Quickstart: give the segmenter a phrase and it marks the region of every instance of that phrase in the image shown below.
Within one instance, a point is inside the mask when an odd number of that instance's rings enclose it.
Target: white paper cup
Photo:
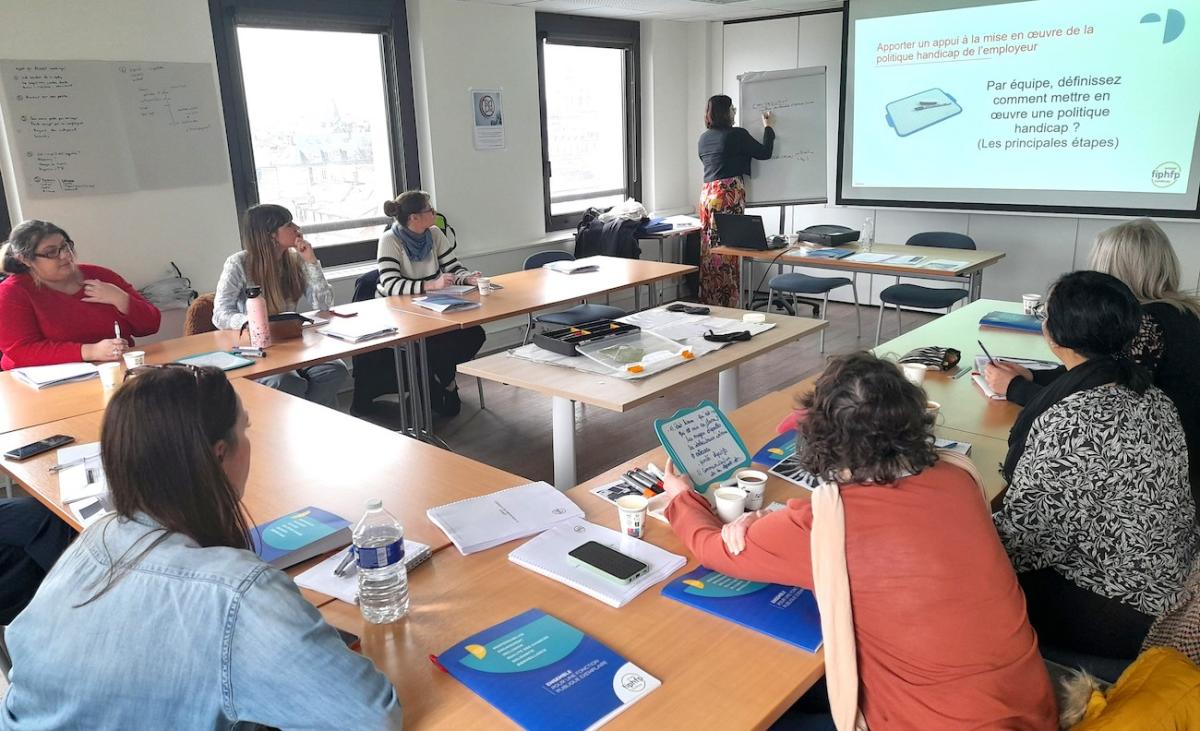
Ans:
[[[121,363],[115,362],[108,362],[98,365],[99,376],[104,389],[113,389],[117,387],[121,381],[123,372]]]
[[[735,487],[721,487],[715,491],[715,502],[718,515],[723,523],[730,523],[745,513],[747,494],[745,490]]]
[[[1042,295],[1034,293],[1022,294],[1022,301],[1023,313],[1026,315],[1033,315],[1037,306],[1042,302]]]
[[[927,370],[924,365],[917,363],[905,363],[900,366],[905,379],[918,386],[922,385],[927,374]]]
[[[767,474],[760,471],[747,469],[737,472],[737,483],[739,488],[746,492],[745,510],[752,511],[761,509],[763,504]]]
[[[129,351],[123,354],[123,358],[126,369],[131,369],[145,365],[145,351]]]
[[[477,286],[481,296],[485,296],[491,294],[491,282],[489,277],[479,276],[481,277],[477,277]]]
[[[616,502],[619,511],[620,529],[623,534],[636,538],[643,538],[648,508],[648,499],[642,496],[634,495],[627,495],[619,498]]]

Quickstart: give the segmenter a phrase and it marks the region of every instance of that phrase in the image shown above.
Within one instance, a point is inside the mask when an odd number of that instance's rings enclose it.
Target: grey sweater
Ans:
[[[219,329],[239,329],[247,321],[245,288],[250,285],[246,271],[246,251],[233,253],[225,262],[216,291],[213,315],[213,325]],[[303,297],[313,309],[327,309],[333,305],[334,298],[333,289],[326,279],[320,264],[303,262],[303,270],[306,288]],[[293,310],[298,306],[298,302],[286,303]]]

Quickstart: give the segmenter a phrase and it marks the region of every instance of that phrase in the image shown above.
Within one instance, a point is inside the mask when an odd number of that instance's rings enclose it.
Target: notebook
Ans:
[[[35,366],[15,369],[12,371],[14,378],[38,390],[76,381],[88,380],[98,375],[98,369],[95,364],[80,362],[41,366]]]
[[[262,559],[276,568],[285,569],[319,555],[348,545],[351,541],[350,523],[341,517],[315,507],[310,506],[255,527],[250,532],[254,552]]]
[[[565,274],[576,274],[596,271],[600,268],[597,263],[584,260],[560,260],[543,265],[544,268],[554,272]]]
[[[816,652],[822,645],[820,618],[815,598],[812,592],[803,588],[736,579],[702,566],[673,580],[663,588],[662,595],[811,652]]]
[[[655,584],[667,578],[686,564],[685,558],[662,549],[648,542],[626,536],[614,530],[580,519],[576,519],[559,524],[543,532],[508,554],[510,561],[582,592],[615,608],[620,608]],[[644,563],[650,568],[647,574],[624,585],[577,566],[567,553],[589,541],[595,541]]]
[[[579,731],[598,728],[659,687],[659,680],[590,636],[539,609],[532,609],[464,639],[431,660],[521,727],[530,731]],[[481,720],[481,728],[498,725]]]
[[[100,456],[100,442],[93,442],[61,448],[56,452],[57,466],[69,465],[58,470],[59,496],[62,503],[69,504],[85,499],[101,497],[107,495],[107,482]]]
[[[432,508],[427,511],[428,518],[443,531],[464,556],[543,531],[563,521],[583,517],[583,511],[559,490],[544,482],[536,482]]]
[[[837,248],[819,248],[807,252],[805,256],[809,258],[843,259],[854,254],[852,250]]]
[[[433,294],[420,297],[413,298],[413,305],[436,312],[461,311],[473,309],[480,307],[480,302],[476,301],[463,299],[449,294]]]
[[[302,587],[329,595],[351,604],[357,604],[358,596],[358,586],[357,565],[353,560],[347,567],[342,576],[337,576],[334,572],[347,555],[346,551],[337,551],[327,559],[294,577],[295,583]],[[410,572],[432,556],[431,547],[425,544],[405,539],[403,544],[404,548],[404,562],[406,569]]]
[[[229,371],[252,365],[254,361],[245,357],[224,351],[214,351],[181,358],[175,362],[202,367],[216,367],[224,371]]]
[[[394,334],[397,330],[394,326],[383,324],[371,318],[355,317],[351,318],[335,318],[327,325],[317,331],[330,337],[348,342],[355,343],[378,338]]]
[[[989,360],[986,355],[980,355],[975,358],[972,380],[978,386],[985,396],[992,400],[1006,400],[1006,394],[993,391],[988,384],[983,374]],[[1012,363],[1023,366],[1031,370],[1052,370],[1058,367],[1058,363],[1033,359],[1006,357],[998,357],[997,360]]]

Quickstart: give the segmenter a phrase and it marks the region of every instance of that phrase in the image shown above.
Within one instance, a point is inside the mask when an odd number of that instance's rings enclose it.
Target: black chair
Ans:
[[[910,284],[900,284],[898,275],[896,284],[885,288],[880,294],[881,303],[875,341],[876,347],[880,342],[883,314],[887,304],[895,305],[897,314],[898,335],[902,332],[901,307],[912,307],[926,309],[944,309],[948,312],[955,303],[969,296],[968,289],[950,288],[933,288]],[[923,232],[914,235],[907,240],[906,245],[921,246],[965,250],[976,250],[975,241],[969,236],[953,232]]]
[[[798,310],[797,295],[806,294],[811,295],[822,294],[823,298],[819,317],[826,320],[826,315],[830,291],[847,285],[851,287],[854,301],[858,336],[861,337],[861,318],[857,293],[856,282],[844,277],[817,277],[795,272],[773,276],[768,285],[768,302],[775,301],[775,292],[791,295],[793,311]],[[824,329],[819,336],[819,351],[824,353]]]
[[[584,303],[562,311],[534,315],[530,312],[524,342],[530,341],[535,324],[550,325],[561,327],[568,327],[602,319],[615,319],[629,314],[619,308],[606,305]],[[576,258],[569,252],[553,250],[538,252],[528,257],[522,268],[528,270],[541,268],[546,264],[558,261],[571,261]]]

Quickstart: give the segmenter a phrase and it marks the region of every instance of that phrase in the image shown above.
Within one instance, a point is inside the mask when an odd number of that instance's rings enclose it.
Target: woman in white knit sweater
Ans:
[[[395,221],[379,238],[377,260],[380,275],[376,293],[378,297],[420,294],[439,290],[453,284],[475,284],[479,273],[469,271],[455,256],[456,241],[452,241],[435,225],[436,215],[428,193],[421,191],[409,191],[384,204],[383,211]],[[457,365],[470,360],[478,353],[485,339],[482,327],[477,326],[430,337],[426,340],[429,366],[431,406],[442,416],[456,416],[462,408],[455,379]]]

